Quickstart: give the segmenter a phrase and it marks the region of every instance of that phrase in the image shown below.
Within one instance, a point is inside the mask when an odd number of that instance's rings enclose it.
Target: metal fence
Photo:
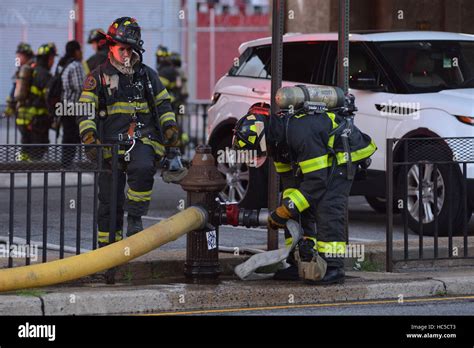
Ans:
[[[472,170],[474,159],[474,138],[467,137],[463,138],[433,138],[387,139],[387,155],[386,159],[387,179],[387,201],[395,204],[387,204],[386,249],[386,271],[393,272],[394,263],[400,261],[404,262],[426,260],[430,261],[474,258],[469,249],[468,223],[472,211],[474,190],[472,179],[468,180],[468,170]],[[393,230],[394,226],[394,209],[400,209],[404,235],[403,244],[403,258],[397,260],[394,256]],[[462,246],[462,252],[454,254],[453,239]],[[409,228],[418,232],[418,237],[409,241]],[[409,245],[417,242],[417,252],[410,252]],[[449,239],[446,244],[442,237]]]
[[[189,161],[193,158],[197,145],[206,144],[207,140],[208,116],[208,109],[211,104],[207,101],[195,101],[187,104],[187,105],[184,109],[185,111],[181,113],[177,110],[176,115],[178,124],[182,132],[183,148],[182,146],[183,154],[183,158]]]
[[[112,188],[117,188],[118,146],[101,145],[0,145],[0,193],[3,198],[0,202],[0,215],[2,223],[0,227],[0,236],[10,251],[20,244],[42,250],[42,263],[48,260],[48,250],[56,250],[60,259],[64,258],[66,254],[79,254],[84,251],[97,248],[98,234],[97,228],[98,180],[101,173],[112,174]],[[116,214],[116,189],[112,189],[110,220],[110,230],[115,232]],[[32,254],[13,255],[8,251],[8,267],[17,266],[16,260],[24,258],[26,266],[30,264]],[[97,160],[91,161],[85,155],[85,148],[96,148]],[[103,160],[102,150],[106,149],[112,153],[111,159]],[[115,233],[110,233],[110,241],[115,240]],[[59,245],[48,242],[56,241]]]

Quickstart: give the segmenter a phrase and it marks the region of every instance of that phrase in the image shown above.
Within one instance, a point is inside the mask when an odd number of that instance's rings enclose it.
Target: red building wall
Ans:
[[[244,42],[271,35],[269,24],[270,19],[269,15],[253,15],[249,16],[237,15],[225,15],[215,16],[215,28],[259,28],[255,31],[235,32],[224,32],[215,31],[215,80],[212,85],[229,70],[233,63],[235,58],[239,57],[238,47]],[[197,99],[210,99],[212,92],[210,81],[210,33],[206,32],[197,32],[197,77]],[[198,13],[198,27],[210,27],[210,17],[209,13]]]

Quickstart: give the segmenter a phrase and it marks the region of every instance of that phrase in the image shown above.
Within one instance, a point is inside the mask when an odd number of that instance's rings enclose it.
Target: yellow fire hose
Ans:
[[[0,292],[52,285],[76,279],[108,269],[128,262],[133,259],[143,255],[154,249],[174,240],[191,231],[203,228],[207,222],[207,214],[205,210],[198,207],[191,207],[130,237],[102,248],[83,254],[63,259],[45,263],[8,269],[0,270]]]

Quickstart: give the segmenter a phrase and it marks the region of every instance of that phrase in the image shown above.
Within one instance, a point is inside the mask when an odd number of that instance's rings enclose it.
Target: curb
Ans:
[[[198,310],[202,311],[220,309],[294,305],[386,299],[398,300],[401,294],[405,298],[474,294],[474,276],[442,277],[434,279],[405,280],[406,274],[395,277],[385,274],[378,274],[374,277],[364,272],[352,272],[348,275],[360,275],[362,279],[348,278],[344,285],[322,286],[316,287],[299,282],[293,283],[270,281],[246,282],[231,280],[222,281],[217,284],[187,284],[183,283],[141,286],[140,290],[129,286],[117,285],[94,289],[90,286],[86,288],[61,288],[59,292],[53,292],[35,297],[27,297],[7,295],[0,295],[0,315],[69,315],[136,314],[140,313],[175,312]],[[392,279],[378,280],[382,275]]]

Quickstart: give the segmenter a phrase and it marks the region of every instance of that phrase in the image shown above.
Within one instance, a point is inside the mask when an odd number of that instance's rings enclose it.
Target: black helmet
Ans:
[[[167,47],[162,45],[159,45],[155,54],[156,54],[157,57],[166,57],[170,56],[170,54]]]
[[[104,44],[106,40],[106,35],[103,30],[104,29],[99,28],[97,29],[93,29],[90,31],[87,43],[90,44],[93,42],[98,42],[100,46],[101,44],[101,40],[103,45]]]
[[[34,53],[31,47],[28,43],[20,42],[17,47],[16,53],[20,53],[24,54],[28,56],[33,56],[34,54]]]
[[[37,56],[42,56],[57,55],[57,51],[56,47],[54,43],[48,43],[40,46],[37,51]]]
[[[143,46],[143,42],[141,39],[141,29],[136,20],[136,19],[129,17],[122,17],[115,20],[110,26],[107,33],[107,41],[114,43],[118,42],[132,46],[135,50],[143,52],[145,51],[142,46]]]
[[[259,157],[267,154],[264,146],[263,149],[260,144],[265,135],[265,127],[267,123],[269,115],[269,108],[268,104],[262,103],[258,103],[251,106],[248,113],[238,121],[234,129],[234,135],[232,145],[234,149],[243,150],[256,150]],[[259,126],[258,123],[262,123]]]
[[[180,54],[176,52],[171,52],[170,57],[170,59],[172,63],[175,67],[181,67],[182,63]]]

